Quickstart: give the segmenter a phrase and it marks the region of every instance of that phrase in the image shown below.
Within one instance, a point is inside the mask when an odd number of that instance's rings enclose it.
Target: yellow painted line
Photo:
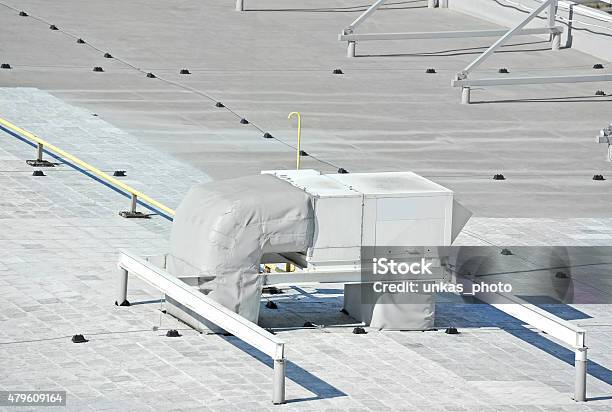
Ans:
[[[87,170],[98,177],[105,180],[115,186],[135,196],[140,200],[145,202],[152,206],[173,216],[175,215],[175,211],[141,192],[107,174],[95,167],[87,163],[67,152],[49,143],[37,136],[19,127],[4,119],[0,118],[0,124],[29,139],[39,144],[43,145],[43,148],[56,154]]]

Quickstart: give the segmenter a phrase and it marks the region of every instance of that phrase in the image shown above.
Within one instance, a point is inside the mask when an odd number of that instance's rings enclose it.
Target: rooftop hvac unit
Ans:
[[[315,170],[263,171],[287,182],[310,195],[313,200],[315,220],[313,244],[306,252],[289,254],[301,266],[310,270],[360,269],[362,246],[449,246],[472,214],[455,200],[452,191],[412,172],[357,173],[351,174],[322,174]]]
[[[178,278],[197,278],[192,284],[214,299],[255,323],[259,314],[261,291],[264,284],[297,284],[307,282],[345,283],[344,307],[351,316],[374,327],[389,329],[427,329],[433,327],[436,294],[392,294],[375,292],[361,274],[363,254],[370,247],[433,247],[450,245],[472,214],[455,201],[452,191],[412,172],[359,173],[349,174],[323,174],[315,170],[265,170],[261,175],[197,185],[189,192],[177,210],[171,237],[171,251],[167,257],[167,269]],[[296,271],[281,273],[259,273],[260,263],[282,263],[294,264]],[[446,272],[438,270],[428,280],[442,279]],[[441,270],[434,250],[431,260]]]

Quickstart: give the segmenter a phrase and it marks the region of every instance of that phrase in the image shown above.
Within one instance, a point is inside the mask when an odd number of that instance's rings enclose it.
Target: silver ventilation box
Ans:
[[[315,215],[315,229],[313,243],[306,253],[290,253],[291,259],[307,270],[359,270],[361,258],[361,246],[447,246],[451,244],[472,214],[455,200],[453,191],[412,172],[395,172],[332,174],[323,174],[315,170],[275,170],[262,172],[286,181],[312,196]]]

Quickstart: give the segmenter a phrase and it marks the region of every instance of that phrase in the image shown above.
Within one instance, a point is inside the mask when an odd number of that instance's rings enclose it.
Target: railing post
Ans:
[[[37,152],[36,159],[32,160],[26,160],[26,164],[27,164],[34,167],[55,167],[54,163],[51,162],[43,159],[44,153],[44,145],[42,142],[36,141]]]
[[[139,212],[135,209],[137,209],[138,197],[134,192],[130,192],[131,194],[131,204],[130,209],[129,211],[125,211],[119,212],[119,215],[125,218],[149,218],[150,216],[151,215],[145,213]]]
[[[587,347],[580,347],[575,349],[575,381],[574,396],[574,400],[578,402],[582,402],[586,401],[586,384],[587,362]]]
[[[240,11],[240,12],[244,11],[244,0],[236,0],[236,5],[235,7],[236,11]]]
[[[461,104],[470,104],[470,97],[471,92],[470,87],[462,87],[461,102]]]
[[[137,196],[134,194],[132,194],[131,197],[131,210],[130,208],[131,213],[135,214],[136,213],[137,203]]]
[[[347,51],[347,57],[351,58],[355,58],[356,43],[355,41],[350,41],[348,42]]]
[[[343,30],[343,34],[353,34],[356,28],[361,24],[380,7],[384,4],[386,0],[378,0],[373,4],[363,13],[358,17],[347,27]],[[355,56],[356,41],[349,41],[347,49],[347,57],[351,58]]]
[[[115,301],[115,305],[120,306],[128,306],[130,305],[127,299],[128,272],[128,271],[120,267],[118,268],[117,293],[117,300]]]
[[[548,26],[551,30],[555,27],[556,23],[556,16],[558,8],[558,0],[551,0],[548,11]],[[556,31],[551,34],[551,50],[559,50],[560,48],[561,37],[561,33]]]
[[[274,359],[274,366],[273,389],[273,404],[285,404],[285,359]]]

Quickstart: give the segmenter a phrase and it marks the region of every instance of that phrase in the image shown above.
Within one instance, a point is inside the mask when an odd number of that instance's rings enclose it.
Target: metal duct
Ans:
[[[257,322],[263,277],[259,276],[260,259],[264,253],[305,251],[312,243],[314,227],[314,215],[310,195],[288,183],[269,175],[257,175],[196,185],[188,193],[176,211],[171,234],[171,248],[167,263],[168,271],[178,277],[197,277],[200,290],[221,304],[253,322]]]

